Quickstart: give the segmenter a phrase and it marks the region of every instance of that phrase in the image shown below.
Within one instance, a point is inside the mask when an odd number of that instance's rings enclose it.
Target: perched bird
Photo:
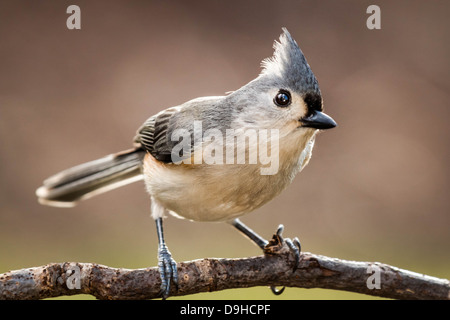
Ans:
[[[262,70],[258,77],[240,88],[223,96],[201,97],[162,111],[151,117],[139,128],[134,140],[134,148],[70,168],[47,179],[36,192],[40,203],[53,206],[70,207],[79,201],[143,178],[151,200],[152,217],[156,223],[159,245],[158,256],[161,279],[161,294],[165,299],[169,294],[172,282],[177,285],[178,278],[176,265],[165,243],[163,232],[163,218],[166,212],[176,216],[195,221],[221,221],[230,223],[262,248],[268,243],[237,218],[260,207],[271,200],[290,184],[294,178],[309,162],[317,131],[336,127],[335,121],[323,112],[323,102],[318,83],[302,52],[287,30],[283,28],[279,41],[274,43],[274,56],[262,61]],[[256,159],[263,149],[270,153],[271,170],[267,171],[269,162]],[[297,240],[287,242],[291,249],[299,256],[300,244]],[[281,238],[282,225],[277,231]]]

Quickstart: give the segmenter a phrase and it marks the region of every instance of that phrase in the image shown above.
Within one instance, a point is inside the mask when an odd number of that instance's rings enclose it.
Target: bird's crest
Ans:
[[[320,92],[317,80],[314,75],[303,53],[286,28],[283,28],[283,32],[280,37],[279,40],[274,42],[274,52],[273,56],[262,61],[262,67],[261,76],[275,76],[282,79],[290,86],[295,89],[305,92],[309,91]]]

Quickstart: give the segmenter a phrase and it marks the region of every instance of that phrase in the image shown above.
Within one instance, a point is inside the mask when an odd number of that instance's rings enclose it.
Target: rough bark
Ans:
[[[171,295],[175,296],[237,288],[243,288],[257,286],[280,286],[306,288],[321,288],[342,290],[395,299],[450,299],[450,281],[420,274],[379,263],[349,261],[303,252],[297,269],[293,271],[295,263],[293,255],[285,244],[277,243],[276,238],[266,248],[264,256],[236,259],[205,259],[178,263],[179,284],[178,289],[172,288]],[[65,295],[90,294],[99,299],[153,299],[159,296],[160,279],[157,267],[133,270],[120,268],[114,268],[92,263],[67,263],[53,263],[43,266],[7,272],[0,275],[0,299],[40,299]],[[379,276],[380,288],[369,289],[371,284],[376,286],[375,276]]]

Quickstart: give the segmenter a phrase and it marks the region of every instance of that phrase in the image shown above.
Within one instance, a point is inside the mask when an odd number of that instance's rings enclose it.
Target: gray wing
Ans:
[[[167,163],[172,163],[172,150],[182,141],[178,140],[172,141],[172,135],[176,129],[181,129],[186,130],[190,138],[190,147],[187,151],[184,147],[177,156],[177,161],[190,157],[195,145],[202,142],[194,140],[201,138],[204,131],[210,128],[229,128],[230,112],[227,107],[223,102],[223,97],[216,97],[210,97],[198,98],[187,102],[183,105],[166,109],[148,119],[139,129],[134,141],[158,160]],[[201,126],[202,134],[198,135],[194,135],[194,125],[195,121],[201,121]]]
[[[134,142],[140,144],[143,149],[147,151],[158,160],[167,163],[171,163],[171,152],[175,142],[171,141],[168,133],[171,127],[171,119],[175,114],[179,112],[180,108],[174,107],[165,110],[151,117],[140,127],[134,140]]]

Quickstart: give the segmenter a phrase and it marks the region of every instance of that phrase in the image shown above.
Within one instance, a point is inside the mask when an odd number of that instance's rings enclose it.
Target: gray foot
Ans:
[[[160,296],[165,300],[169,295],[171,282],[172,280],[176,287],[178,286],[178,279],[177,266],[170,253],[166,246],[162,246],[158,251],[158,265],[160,273],[161,281],[161,287]]]
[[[296,259],[295,266],[294,264],[293,272],[295,272],[299,266],[300,262],[301,245],[299,240],[296,236],[292,241],[290,238],[284,238],[283,239],[282,234],[284,230],[284,225],[280,224],[276,232],[276,234],[279,239],[281,244],[286,243],[286,244],[294,255]],[[278,290],[275,286],[270,286],[271,290],[275,295],[279,295],[283,293],[285,289],[285,286]]]

